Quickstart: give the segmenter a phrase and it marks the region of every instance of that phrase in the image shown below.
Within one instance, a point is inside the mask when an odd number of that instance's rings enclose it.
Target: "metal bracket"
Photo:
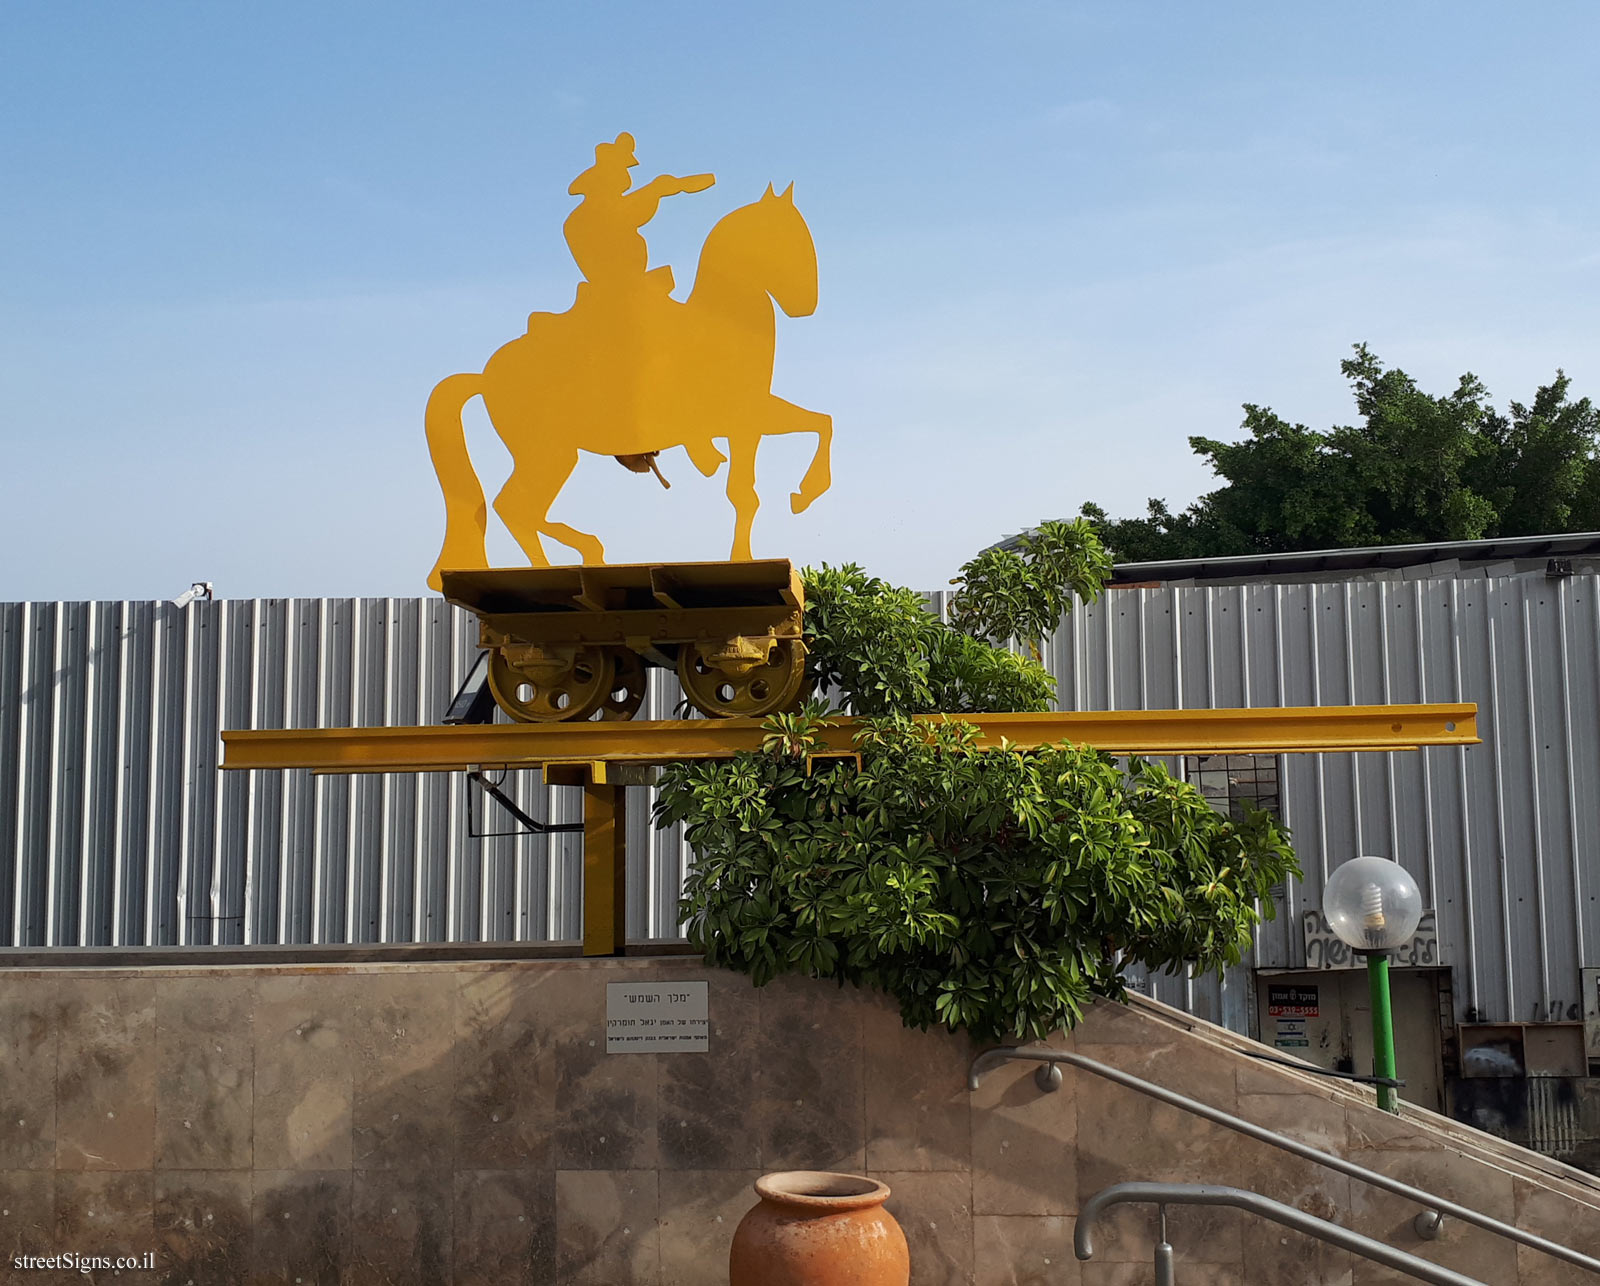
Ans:
[[[531,817],[480,770],[473,770],[466,773],[468,781],[476,784],[486,796],[493,799],[525,829],[497,832],[479,831],[475,829],[473,794],[469,789],[467,795],[467,820],[469,836],[475,839],[533,834],[570,833],[584,831],[583,822],[559,824],[543,823]]]
[[[1413,1227],[1416,1234],[1421,1240],[1435,1240],[1441,1235],[1443,1216],[1439,1211],[1428,1209],[1418,1213],[1413,1221]]]
[[[1241,1050],[1246,1056],[1262,1061],[1284,1066],[1301,1072],[1358,1083],[1397,1089],[1406,1087],[1405,1079],[1362,1074],[1323,1068],[1305,1061],[1280,1057],[1269,1053],[1247,1050]]]

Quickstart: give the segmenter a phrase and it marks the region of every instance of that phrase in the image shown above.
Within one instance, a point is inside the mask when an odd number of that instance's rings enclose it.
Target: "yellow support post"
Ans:
[[[626,941],[626,787],[606,783],[603,772],[598,781],[592,779],[584,784],[584,825],[583,938],[582,953],[585,957],[622,955]]]

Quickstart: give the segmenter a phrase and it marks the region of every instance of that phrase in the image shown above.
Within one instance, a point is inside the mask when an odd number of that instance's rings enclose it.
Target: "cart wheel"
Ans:
[[[614,674],[611,685],[600,707],[599,718],[604,721],[633,719],[641,706],[646,696],[647,674],[643,658],[627,648],[614,648],[608,653],[614,662]]]
[[[543,649],[512,644],[491,651],[488,672],[490,688],[499,706],[513,719],[524,722],[587,720],[607,699],[612,689],[615,659],[604,650],[584,645]]]
[[[757,717],[794,708],[802,693],[805,676],[805,648],[797,639],[780,638],[758,641],[767,644],[766,655],[756,657],[753,664],[741,657],[718,666],[701,644],[685,643],[679,653],[678,676],[687,697],[695,707],[710,717]]]

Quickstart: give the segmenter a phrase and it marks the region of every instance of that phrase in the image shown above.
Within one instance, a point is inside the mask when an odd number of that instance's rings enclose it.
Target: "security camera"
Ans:
[[[195,601],[210,601],[213,597],[213,586],[211,582],[193,582],[190,588],[172,600],[173,605],[180,610]]]

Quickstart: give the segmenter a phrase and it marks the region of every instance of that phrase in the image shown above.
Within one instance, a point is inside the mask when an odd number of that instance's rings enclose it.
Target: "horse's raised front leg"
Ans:
[[[797,491],[791,493],[791,510],[798,515],[831,486],[831,448],[832,426],[831,416],[801,407],[773,395],[770,400],[769,413],[761,431],[766,434],[815,433],[819,439],[817,449]]]
[[[549,508],[577,465],[579,453],[575,450],[542,456],[535,467],[518,463],[494,502],[494,508],[534,568],[550,566],[539,536],[546,535],[575,550],[586,564],[604,563],[604,547],[595,536],[547,519]]]
[[[728,479],[726,493],[736,512],[734,538],[730,558],[736,561],[753,559],[751,537],[754,518],[759,505],[759,497],[755,487],[756,467],[756,453],[759,443],[759,436],[750,435],[728,438],[729,453]]]

